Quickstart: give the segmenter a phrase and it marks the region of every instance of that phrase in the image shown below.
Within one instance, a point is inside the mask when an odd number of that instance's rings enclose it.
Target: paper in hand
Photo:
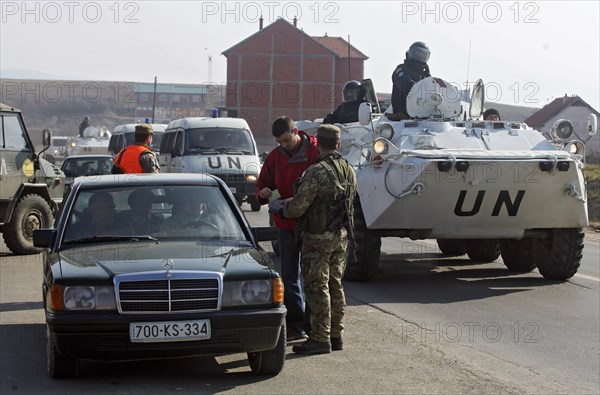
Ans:
[[[280,198],[281,196],[278,190],[273,190],[272,193],[271,197],[269,198],[269,202],[271,202]]]

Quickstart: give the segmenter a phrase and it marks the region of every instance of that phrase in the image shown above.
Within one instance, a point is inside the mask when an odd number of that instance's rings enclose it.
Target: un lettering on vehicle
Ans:
[[[512,197],[510,191],[506,190],[501,190],[495,200],[494,206],[490,216],[497,217],[504,211],[501,209],[505,208],[508,216],[513,217],[517,216],[522,201],[525,194],[525,190],[518,190]],[[467,199],[467,196],[474,193],[466,190],[461,190],[459,193],[454,210],[455,215],[462,217],[475,216],[480,212],[484,199],[486,199],[486,190],[481,190],[477,191],[474,202],[470,208],[464,204]],[[471,197],[470,201],[472,201],[472,195]]]

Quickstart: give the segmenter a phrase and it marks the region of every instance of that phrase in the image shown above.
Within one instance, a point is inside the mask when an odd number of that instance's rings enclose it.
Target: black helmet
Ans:
[[[351,102],[359,99],[363,96],[362,91],[361,83],[355,80],[352,80],[345,83],[343,87],[343,102]]]
[[[409,48],[406,54],[406,58],[426,63],[428,62],[430,55],[430,51],[427,45],[423,42],[414,42]]]

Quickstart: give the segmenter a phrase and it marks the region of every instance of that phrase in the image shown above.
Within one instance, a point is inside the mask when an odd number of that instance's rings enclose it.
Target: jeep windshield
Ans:
[[[254,155],[254,145],[249,131],[243,129],[223,128],[199,128],[190,130],[186,133],[185,150],[187,154],[213,154],[250,155]]]

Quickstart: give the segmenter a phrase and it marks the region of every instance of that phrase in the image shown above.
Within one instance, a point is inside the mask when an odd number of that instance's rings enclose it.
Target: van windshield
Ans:
[[[249,131],[242,129],[220,128],[200,128],[188,130],[186,134],[185,149],[186,153],[223,152],[221,153],[252,155],[254,154],[254,146]]]

